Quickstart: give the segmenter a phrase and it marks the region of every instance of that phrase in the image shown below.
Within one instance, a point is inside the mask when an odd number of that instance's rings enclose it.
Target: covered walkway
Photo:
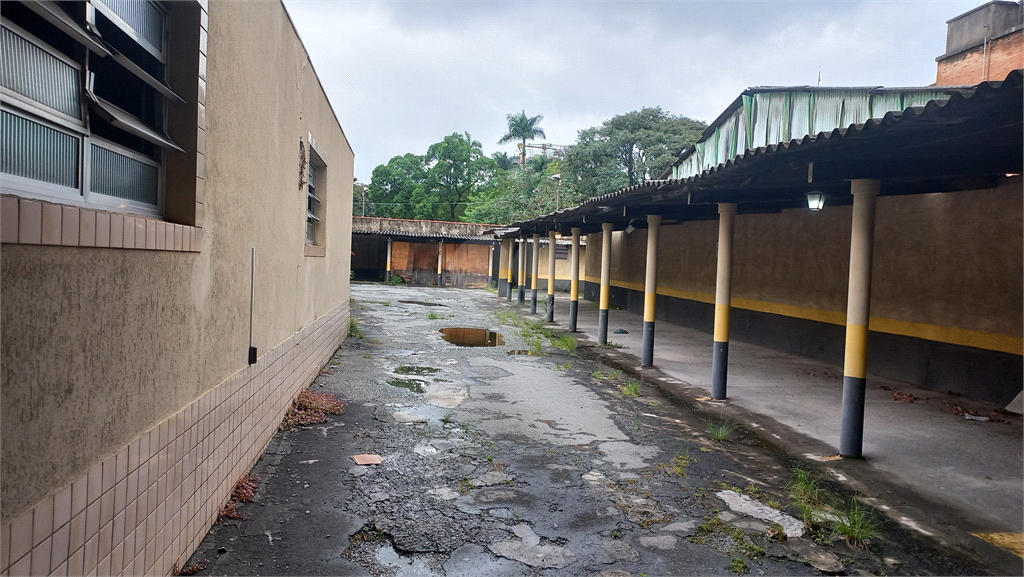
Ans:
[[[609,311],[609,342],[624,348],[603,350],[644,375],[646,384],[652,378],[670,395],[709,407],[721,407],[746,427],[762,428],[784,450],[818,461],[825,460],[837,477],[899,511],[894,518],[905,517],[906,524],[953,543],[971,539],[968,533],[1009,533],[1019,549],[1024,525],[1024,474],[1021,416],[998,411],[998,406],[915,387],[868,374],[865,421],[864,460],[827,460],[839,453],[839,422],[842,409],[842,368],[738,341],[732,342],[728,401],[711,401],[712,378],[709,334],[665,322],[657,323],[655,368],[640,368],[644,319],[640,314],[615,309]],[[595,306],[583,304],[576,321],[580,337],[598,342],[598,312]],[[569,301],[556,299],[555,322],[565,327],[568,317]],[[962,411],[990,419],[983,421],[967,418]],[[900,401],[909,394],[914,402]]]

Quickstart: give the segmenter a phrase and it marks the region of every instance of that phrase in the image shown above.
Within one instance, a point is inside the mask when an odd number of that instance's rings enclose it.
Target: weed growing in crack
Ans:
[[[578,342],[577,338],[571,335],[563,335],[559,336],[552,336],[550,339],[551,345],[556,348],[568,351],[570,353],[574,353],[578,347]]]
[[[719,441],[727,440],[730,435],[737,427],[735,424],[724,418],[716,420],[714,419],[708,419],[706,431],[714,440]]]
[[[350,316],[349,329],[349,336],[354,336],[359,339],[363,339],[364,335],[359,328],[359,324],[356,318]]]
[[[568,362],[563,364],[556,363],[556,369],[560,371],[566,371],[570,369],[571,369],[571,364],[572,363]]]
[[[693,459],[690,457],[688,449],[684,449],[682,453],[673,458],[672,462],[673,464],[673,473],[679,476],[686,477],[686,467],[693,463]]]
[[[471,480],[467,478],[464,478],[459,481],[459,486],[460,492],[463,496],[467,494],[475,487]]]
[[[738,575],[742,575],[746,574],[750,572],[749,566],[745,560],[741,558],[734,558],[730,564],[730,570]]]
[[[431,313],[428,313],[428,319],[431,320],[437,320],[445,318],[443,316],[433,312],[429,312]]]
[[[625,386],[621,387],[621,390],[625,395],[633,397],[638,397],[642,396],[640,382],[634,379],[630,378],[627,382]]]
[[[863,549],[866,545],[876,534],[876,524],[869,516],[867,511],[863,509],[856,498],[851,497],[845,510],[838,513],[835,523],[835,531],[844,537],[847,543],[852,547],[858,550]]]

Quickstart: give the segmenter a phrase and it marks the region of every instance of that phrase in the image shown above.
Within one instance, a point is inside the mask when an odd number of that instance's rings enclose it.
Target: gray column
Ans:
[[[526,266],[526,242],[525,238],[521,238],[519,244],[519,270],[517,282],[517,296],[519,304],[525,304],[525,288]]]
[[[531,274],[531,301],[530,314],[536,314],[537,310],[538,285],[539,263],[540,233],[533,233],[533,248]]]
[[[547,286],[547,298],[546,321],[553,322],[554,318],[555,278],[556,274],[556,247],[557,239],[555,231],[549,231],[548,277]]]

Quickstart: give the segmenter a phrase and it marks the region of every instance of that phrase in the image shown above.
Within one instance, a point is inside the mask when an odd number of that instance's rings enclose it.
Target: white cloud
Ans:
[[[367,182],[374,167],[397,155],[422,152],[451,132],[469,132],[490,152],[515,148],[495,144],[506,129],[505,114],[525,110],[528,115],[543,114],[548,143],[571,144],[579,130],[643,106],[659,106],[673,113],[711,121],[747,86],[815,84],[820,70],[823,85],[923,85],[934,81],[935,59],[944,50],[945,20],[975,7],[978,0],[841,2],[728,2],[604,3],[526,2],[515,3],[337,2],[290,0],[285,2],[356,153],[356,176]]]

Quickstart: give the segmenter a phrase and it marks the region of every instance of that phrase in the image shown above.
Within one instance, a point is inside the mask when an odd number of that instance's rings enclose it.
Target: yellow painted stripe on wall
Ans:
[[[654,322],[656,314],[656,293],[652,292],[645,293],[644,316],[644,322]]]
[[[866,357],[868,338],[868,327],[865,325],[849,324],[847,328],[844,371],[844,376],[858,378],[866,378],[867,359]]]
[[[868,328],[873,331],[904,336],[945,343],[1001,352],[1018,355],[1024,354],[1024,337],[966,329],[878,317],[871,317]],[[734,298],[730,300],[735,308],[815,321],[842,326],[846,325],[846,315],[844,311],[835,311],[748,299]],[[715,300],[714,293],[687,291],[666,287],[658,287],[657,294],[688,300],[712,304]],[[640,291],[644,291],[644,284],[615,281],[610,283],[613,286]],[[584,280],[598,284],[601,279],[585,276]]]
[[[727,304],[716,304],[715,310],[714,342],[727,342],[729,339],[729,324],[731,311],[731,307]]]

